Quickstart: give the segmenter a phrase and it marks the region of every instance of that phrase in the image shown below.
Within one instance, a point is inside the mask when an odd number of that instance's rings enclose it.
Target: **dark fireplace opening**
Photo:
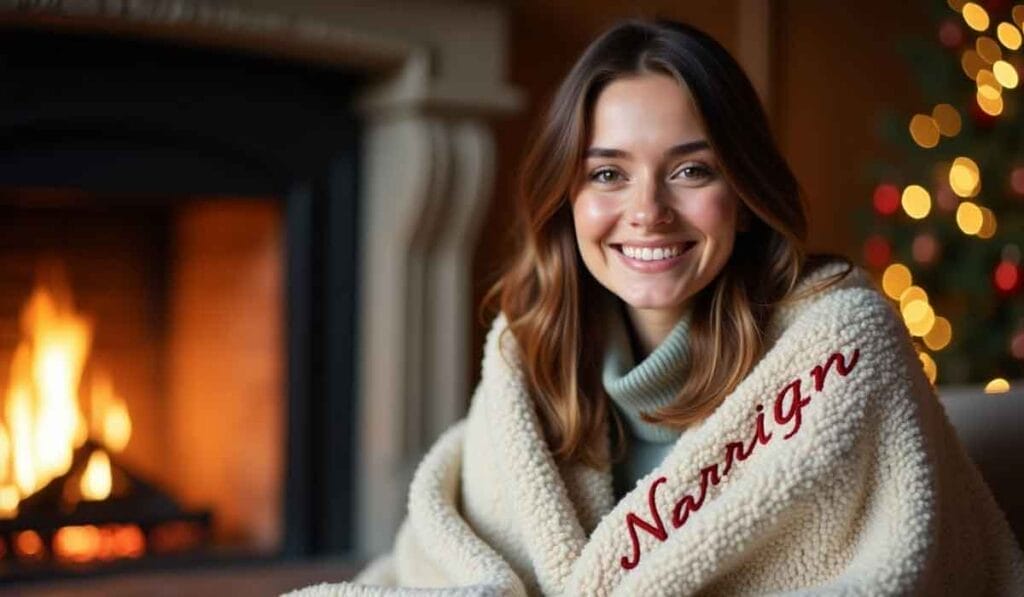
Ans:
[[[6,398],[0,436],[7,437],[9,472],[2,491],[16,490],[24,497],[0,511],[0,535],[10,560],[30,569],[59,564],[95,566],[100,561],[165,553],[194,553],[204,548],[273,554],[281,545],[285,362],[283,346],[284,308],[283,224],[280,202],[274,198],[152,197],[148,206],[133,206],[128,198],[18,188],[0,192],[0,267],[4,299],[0,312],[0,384]],[[60,366],[59,371],[45,371],[48,361]]]
[[[354,355],[356,331],[358,129],[349,105],[357,76],[262,57],[126,39],[15,29],[0,32],[0,309],[0,580],[26,580],[149,566],[202,565],[217,561],[296,557],[343,552],[352,546]]]

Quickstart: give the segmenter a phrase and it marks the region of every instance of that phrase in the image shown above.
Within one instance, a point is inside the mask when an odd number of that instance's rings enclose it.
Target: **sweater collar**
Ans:
[[[608,322],[608,337],[602,369],[602,380],[605,391],[624,418],[632,435],[644,441],[663,443],[674,441],[680,436],[680,432],[669,428],[649,423],[640,418],[641,413],[654,411],[674,402],[685,381],[689,362],[688,339],[692,309],[687,310],[665,339],[640,363],[636,365],[626,325],[626,315],[619,300],[615,299],[606,310]]]

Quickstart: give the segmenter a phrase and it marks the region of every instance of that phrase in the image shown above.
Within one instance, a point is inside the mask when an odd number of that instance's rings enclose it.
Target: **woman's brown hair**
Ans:
[[[811,291],[819,291],[843,278],[853,266],[844,256],[806,255],[807,211],[796,179],[775,144],[764,110],[748,78],[727,51],[704,32],[676,22],[631,20],[617,25],[592,42],[559,87],[522,167],[516,208],[520,245],[511,264],[484,298],[483,309],[497,307],[507,317],[507,330],[513,335],[547,441],[556,460],[604,466],[600,437],[611,408],[600,382],[602,335],[601,314],[595,306],[607,292],[589,273],[578,254],[571,208],[572,193],[578,181],[590,132],[589,118],[598,94],[613,79],[651,72],[672,75],[691,93],[726,180],[739,197],[750,223],[746,231],[737,235],[732,255],[719,275],[695,296],[689,339],[690,367],[687,379],[674,404],[643,416],[649,422],[681,429],[707,418],[753,367],[765,349],[767,326],[778,306],[796,299],[792,292],[803,275],[833,258],[843,261],[848,267]],[[620,439],[622,427],[615,416]]]

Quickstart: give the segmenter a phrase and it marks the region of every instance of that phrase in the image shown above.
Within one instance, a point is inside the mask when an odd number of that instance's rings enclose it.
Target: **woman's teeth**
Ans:
[[[682,244],[656,248],[644,247],[634,247],[623,245],[620,249],[626,256],[636,260],[647,261],[655,261],[673,258],[684,252],[685,246]]]

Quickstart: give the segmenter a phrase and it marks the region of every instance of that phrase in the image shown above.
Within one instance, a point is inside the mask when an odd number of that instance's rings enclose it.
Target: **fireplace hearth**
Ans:
[[[14,494],[17,506],[0,517],[0,581],[55,577],[179,561],[295,557],[344,552],[353,542],[355,300],[357,295],[357,126],[349,105],[357,75],[245,54],[94,35],[14,29],[0,37],[0,285],[0,389],[13,387],[15,353],[24,335],[23,305],[33,295],[40,262],[59,262],[92,339],[89,360],[75,364],[83,386],[66,391],[67,407],[87,414],[93,402],[88,385],[106,371],[130,413],[131,437],[121,453],[109,448],[101,434],[79,432],[68,452],[69,464],[44,485],[30,488],[17,474],[17,454],[32,452],[10,438],[15,452],[0,450],[0,511]],[[106,497],[83,498],[100,460]],[[52,423],[42,422],[32,435],[39,447],[58,441]],[[1,397],[0,420],[11,431],[12,389]],[[37,401],[25,409],[38,415],[48,408]],[[83,414],[81,426],[97,425]]]
[[[169,494],[135,475],[115,458],[110,459],[113,494],[102,500],[79,500],[70,505],[66,497],[68,487],[73,486],[87,473],[90,456],[103,448],[87,440],[76,452],[69,472],[52,480],[42,489],[21,501],[17,517],[0,521],[0,538],[4,547],[1,568],[8,579],[33,576],[38,573],[91,568],[106,562],[201,552],[208,545],[212,531],[210,510],[185,511]]]
[[[127,401],[117,392],[110,376],[90,359],[98,324],[76,311],[62,260],[40,264],[36,281],[16,320],[21,331],[7,370],[0,437],[0,574],[8,578],[69,569],[79,569],[107,562],[197,551],[207,546],[213,531],[209,509],[186,511],[169,493],[143,478],[119,457],[132,440],[132,419]],[[133,408],[145,408],[146,400],[133,400]],[[161,467],[160,459],[148,459],[150,466]],[[130,452],[138,460],[140,450]]]

